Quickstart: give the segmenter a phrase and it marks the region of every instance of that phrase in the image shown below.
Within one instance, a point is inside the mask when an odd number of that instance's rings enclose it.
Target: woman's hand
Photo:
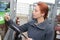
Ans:
[[[10,20],[10,16],[7,14],[6,13],[4,17],[6,21],[9,21]]]

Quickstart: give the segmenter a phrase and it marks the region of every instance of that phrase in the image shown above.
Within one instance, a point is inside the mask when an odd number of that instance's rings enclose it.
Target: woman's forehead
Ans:
[[[40,10],[40,8],[37,4],[34,9],[39,10]]]

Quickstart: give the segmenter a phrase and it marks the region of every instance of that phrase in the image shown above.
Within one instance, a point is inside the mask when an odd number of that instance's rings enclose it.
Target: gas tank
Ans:
[[[5,22],[4,18],[5,12],[0,12],[0,24],[4,24]]]
[[[4,37],[7,30],[7,26],[4,19],[4,16],[6,12],[0,12],[0,30],[1,40],[3,40]]]

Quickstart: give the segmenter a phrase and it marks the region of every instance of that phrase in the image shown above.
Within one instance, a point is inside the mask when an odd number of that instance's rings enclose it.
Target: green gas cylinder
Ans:
[[[5,12],[0,12],[0,24],[4,24],[5,22],[4,18]]]

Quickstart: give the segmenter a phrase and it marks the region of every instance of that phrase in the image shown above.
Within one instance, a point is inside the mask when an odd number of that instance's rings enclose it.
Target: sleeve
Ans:
[[[29,24],[27,23],[21,26],[19,26],[11,20],[10,20],[6,22],[8,24],[6,25],[10,25],[8,26],[14,30],[14,31],[19,32],[26,32],[28,30]]]
[[[46,34],[46,36],[45,40],[54,40],[54,30],[50,29]]]

